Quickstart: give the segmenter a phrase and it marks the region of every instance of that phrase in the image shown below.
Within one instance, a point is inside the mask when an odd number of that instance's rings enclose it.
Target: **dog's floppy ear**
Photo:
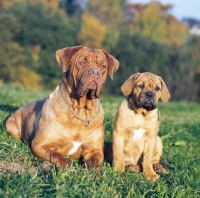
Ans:
[[[69,67],[69,63],[72,56],[75,52],[83,48],[83,46],[77,46],[73,47],[69,47],[61,49],[56,51],[56,57],[57,61],[62,68],[63,72],[66,72],[67,71]]]
[[[112,80],[113,78],[113,74],[118,70],[119,66],[119,61],[113,57],[113,56],[108,54],[105,50],[102,50],[105,55],[106,55],[108,62],[108,66],[109,74],[111,78]]]
[[[162,84],[161,93],[161,99],[164,103],[168,102],[169,98],[170,98],[170,94],[167,87],[165,83],[160,76],[161,86]]]
[[[142,73],[137,73],[132,75],[123,83],[122,87],[121,85],[121,90],[125,97],[126,96],[127,96],[131,94],[133,88],[133,84],[134,80],[136,80],[141,74]]]

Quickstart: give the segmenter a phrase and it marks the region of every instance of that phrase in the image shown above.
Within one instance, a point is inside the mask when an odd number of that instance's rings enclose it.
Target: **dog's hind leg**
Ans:
[[[169,173],[166,169],[163,168],[161,164],[159,164],[161,156],[162,156],[163,146],[161,140],[159,136],[157,136],[156,145],[153,158],[153,168],[155,172],[166,174],[170,174]]]
[[[63,168],[71,166],[70,162],[64,157],[64,155],[56,151],[56,148],[58,148],[58,146],[54,145],[54,147],[50,148],[51,146],[50,144],[42,145],[35,143],[37,144],[33,144],[34,140],[33,141],[31,147],[34,155],[44,160],[50,161],[52,163],[59,167]],[[53,146],[53,143],[52,144]]]
[[[15,113],[10,117],[9,118],[6,123],[6,130],[17,139],[20,141],[21,139],[21,128],[18,127],[21,127],[21,123],[20,119],[16,119],[16,116],[19,116],[14,114],[20,114],[18,110],[16,113]]]
[[[163,148],[161,140],[159,136],[157,136],[154,150],[153,159],[152,164],[156,164],[159,163],[160,159],[162,155]]]

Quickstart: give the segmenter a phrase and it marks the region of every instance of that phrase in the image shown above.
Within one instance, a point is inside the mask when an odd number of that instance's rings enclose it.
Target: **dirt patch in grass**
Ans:
[[[31,177],[32,177],[38,173],[38,167],[33,166],[27,167],[24,166],[14,162],[10,162],[10,163],[5,161],[1,161],[0,164],[0,176],[9,177],[13,174],[15,173],[19,175],[21,175],[27,170]],[[51,163],[44,161],[41,168],[43,169],[39,171],[49,172],[50,171],[52,166],[54,166]]]

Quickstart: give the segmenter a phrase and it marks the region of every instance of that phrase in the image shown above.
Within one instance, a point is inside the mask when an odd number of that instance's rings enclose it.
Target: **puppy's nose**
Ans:
[[[89,68],[88,70],[89,74],[95,78],[96,78],[100,77],[101,71],[100,73],[100,69],[96,68]]]
[[[150,99],[152,98],[154,94],[150,91],[149,91],[147,92],[146,93],[146,97]]]

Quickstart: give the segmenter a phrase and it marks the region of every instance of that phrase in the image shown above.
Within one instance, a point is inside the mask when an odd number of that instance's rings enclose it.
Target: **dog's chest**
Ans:
[[[142,139],[142,138],[146,131],[146,129],[140,128],[138,129],[133,130],[132,139],[134,141],[136,141]]]
[[[140,141],[138,142],[144,141],[149,138],[155,135],[156,135],[158,128],[158,120],[157,115],[156,113],[152,115],[148,116],[145,116],[141,114],[136,114],[130,111],[128,113],[127,111],[127,115],[126,119],[123,120],[123,125],[125,129],[125,133],[126,141],[132,143],[130,142],[135,142]]]
[[[137,128],[132,129],[134,128],[126,130],[125,141],[125,146],[129,146],[128,147],[132,145],[134,142],[134,144],[138,142],[140,144],[146,140],[148,138],[149,130],[144,128],[139,128],[135,129]]]
[[[73,155],[79,148],[82,144],[83,142],[74,141],[70,142],[72,143],[72,145],[68,152],[68,155]]]

